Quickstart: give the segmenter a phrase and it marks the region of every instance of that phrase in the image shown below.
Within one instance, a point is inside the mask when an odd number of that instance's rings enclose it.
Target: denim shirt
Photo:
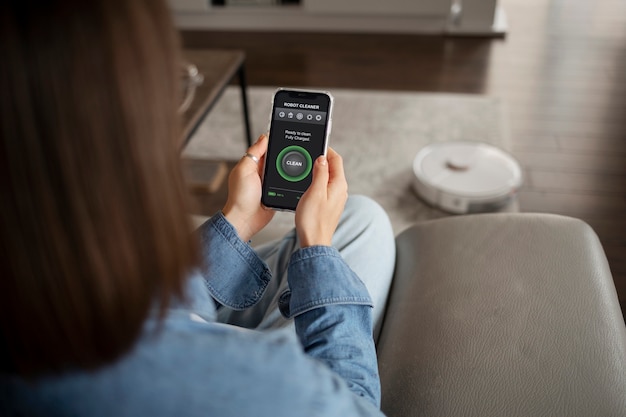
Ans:
[[[145,324],[144,331],[132,350],[117,361],[95,371],[75,370],[43,377],[27,382],[16,376],[0,375],[0,415],[91,416],[290,416],[380,416],[380,389],[375,348],[372,338],[371,302],[365,286],[342,259],[335,248],[318,246],[300,249],[293,254],[288,269],[289,290],[280,296],[280,310],[283,315],[294,318],[296,333],[289,329],[260,332],[217,323],[215,301],[235,309],[245,309],[258,301],[271,278],[271,272],[250,246],[239,238],[235,230],[222,215],[218,213],[199,229],[205,265],[188,279],[185,300],[174,303],[160,324],[154,312]]]

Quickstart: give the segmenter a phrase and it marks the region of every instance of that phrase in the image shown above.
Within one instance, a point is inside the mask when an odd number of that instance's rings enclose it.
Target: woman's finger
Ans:
[[[266,134],[262,134],[252,146],[248,149],[248,153],[255,155],[258,159],[266,153],[267,149],[268,142]]]
[[[250,167],[252,162],[259,165],[262,156],[266,154],[267,148],[267,135],[261,135],[253,145],[248,148],[242,159],[240,163],[245,166]]]
[[[260,159],[258,165],[257,163],[258,167],[257,172],[260,178],[263,178],[263,173],[266,157],[265,153]]]

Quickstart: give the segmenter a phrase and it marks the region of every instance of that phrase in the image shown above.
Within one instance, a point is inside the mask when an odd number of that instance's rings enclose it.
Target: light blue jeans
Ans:
[[[376,202],[365,196],[350,196],[348,200],[333,239],[333,246],[338,249],[344,260],[365,284],[374,304],[373,315],[374,331],[374,340],[377,340],[393,275],[395,263],[395,241],[392,228],[387,214]],[[283,317],[278,308],[278,299],[287,287],[287,269],[290,257],[300,247],[294,228],[282,238],[259,246],[256,250],[259,255],[268,265],[272,273],[272,278],[261,300],[251,308],[241,311],[236,311],[222,306],[218,313],[218,321],[247,328],[266,329],[293,326],[293,320]]]

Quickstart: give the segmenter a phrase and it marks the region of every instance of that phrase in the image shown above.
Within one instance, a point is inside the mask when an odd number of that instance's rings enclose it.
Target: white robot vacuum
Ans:
[[[499,210],[511,202],[522,184],[523,177],[520,165],[512,156],[497,147],[479,142],[445,142],[428,145],[418,152],[413,162],[414,180],[414,189],[426,202],[451,213],[458,214],[493,211]]]

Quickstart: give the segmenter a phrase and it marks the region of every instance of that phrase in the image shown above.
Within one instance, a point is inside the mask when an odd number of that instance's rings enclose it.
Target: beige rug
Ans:
[[[506,149],[510,147],[509,132],[505,105],[500,99],[486,96],[451,94],[429,94],[402,92],[330,89],[335,99],[332,131],[329,144],[343,156],[351,194],[362,194],[372,197],[384,207],[390,216],[395,232],[399,232],[414,222],[442,217],[448,214],[427,205],[417,197],[411,186],[413,158],[420,149],[429,143],[451,141],[481,141]],[[246,148],[242,118],[239,87],[229,87],[197,131],[184,151],[184,155],[214,158],[239,159]],[[251,87],[248,92],[253,138],[268,130],[271,97],[276,88]],[[288,213],[279,213],[271,226],[276,230],[283,230],[293,226],[293,216]],[[505,210],[515,212],[515,203]]]

